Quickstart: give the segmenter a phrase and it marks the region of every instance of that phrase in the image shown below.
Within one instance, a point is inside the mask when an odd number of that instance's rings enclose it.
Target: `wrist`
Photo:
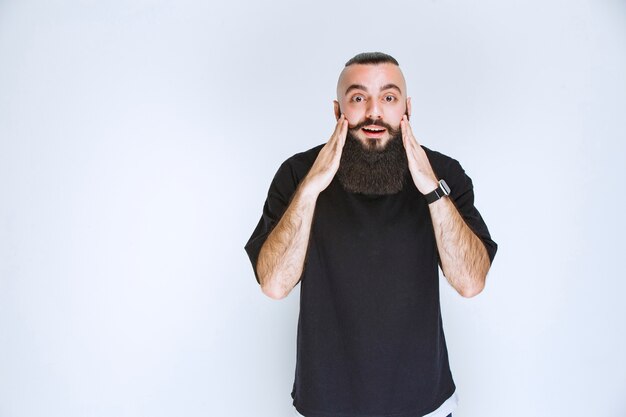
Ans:
[[[424,191],[424,192],[421,193],[425,195],[432,192],[438,188],[439,187],[439,183],[437,179],[433,178],[428,180],[425,186],[423,187]]]
[[[315,201],[320,193],[317,187],[315,187],[314,183],[310,181],[306,176],[298,187],[298,193],[301,199]]]
[[[427,177],[419,181],[415,181],[415,184],[418,189],[423,195],[427,195],[435,190],[439,187],[439,183],[437,178],[433,176],[434,177]]]
[[[449,185],[442,179],[438,181],[437,186],[434,190],[428,193],[424,194],[427,204],[431,204],[449,195],[451,191]]]

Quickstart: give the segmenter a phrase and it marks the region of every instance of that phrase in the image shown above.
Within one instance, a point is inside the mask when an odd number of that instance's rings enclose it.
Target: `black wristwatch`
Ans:
[[[433,191],[425,195],[426,200],[428,204],[430,204],[440,199],[441,198],[450,194],[450,189],[445,180],[441,179],[439,182],[439,187]]]

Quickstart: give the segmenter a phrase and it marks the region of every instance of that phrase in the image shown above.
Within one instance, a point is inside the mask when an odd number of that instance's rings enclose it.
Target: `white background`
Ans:
[[[442,307],[453,372],[461,401],[454,417],[583,416],[626,417],[626,353],[623,183],[626,176],[626,2],[605,0],[521,1],[248,1],[0,1],[0,417],[51,416],[291,416],[299,287],[281,302],[261,294],[243,248],[259,218],[269,183],[283,159],[326,141],[334,126],[332,110],[336,79],[345,61],[360,51],[382,50],[398,58],[413,98],[412,128],[423,144],[459,159],[474,182],[478,206],[500,248],[483,293],[472,299],[461,299],[442,278]]]

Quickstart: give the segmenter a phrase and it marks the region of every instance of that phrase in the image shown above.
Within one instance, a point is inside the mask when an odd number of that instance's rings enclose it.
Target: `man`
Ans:
[[[453,288],[465,298],[481,293],[497,247],[474,204],[473,184],[456,160],[419,145],[408,124],[412,106],[398,61],[383,53],[362,53],[348,61],[339,78],[334,108],[337,124],[329,142],[293,156],[282,164],[271,184],[260,222],[245,247],[263,293],[274,299],[284,298],[300,282],[300,312],[298,324],[296,371],[292,394],[296,411],[307,417],[396,417],[447,417],[458,403],[450,370],[440,311],[438,265]]]

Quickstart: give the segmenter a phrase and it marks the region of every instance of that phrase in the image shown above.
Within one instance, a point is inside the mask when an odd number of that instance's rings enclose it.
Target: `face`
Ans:
[[[400,68],[393,64],[386,63],[382,64],[358,64],[345,67],[339,78],[337,89],[337,99],[335,103],[335,114],[338,119],[344,113],[349,123],[350,133],[359,141],[364,148],[381,150],[386,147],[390,139],[400,131],[400,122],[404,114],[410,115],[410,100],[406,95],[406,84]]]

